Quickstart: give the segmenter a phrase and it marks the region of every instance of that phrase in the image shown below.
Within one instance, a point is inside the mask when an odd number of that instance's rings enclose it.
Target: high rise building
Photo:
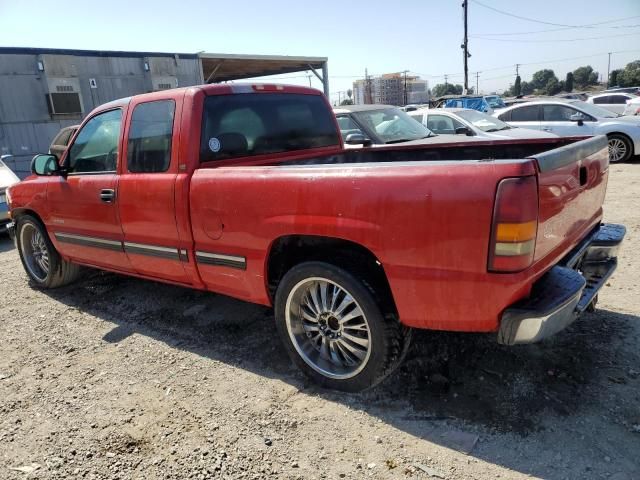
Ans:
[[[357,80],[353,83],[354,101],[357,104],[364,104],[368,103],[379,104],[385,104],[401,106],[408,104],[427,103],[429,99],[428,88],[428,82],[417,77],[404,74],[400,72],[396,73],[384,74],[380,76]]]

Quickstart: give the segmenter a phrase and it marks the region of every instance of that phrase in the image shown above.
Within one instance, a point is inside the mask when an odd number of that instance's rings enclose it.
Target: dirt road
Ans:
[[[172,479],[193,478],[434,478],[457,479],[517,478],[630,480],[640,478],[640,265],[634,253],[640,248],[640,163],[612,166],[605,215],[607,221],[626,223],[628,232],[617,273],[600,294],[599,310],[543,344],[514,348],[500,347],[489,336],[419,333],[402,370],[381,386],[363,395],[347,395],[323,391],[309,384],[291,365],[279,345],[270,310],[219,296],[98,272],[77,284],[50,292],[35,291],[28,285],[15,250],[7,238],[0,239],[0,326],[0,478]]]

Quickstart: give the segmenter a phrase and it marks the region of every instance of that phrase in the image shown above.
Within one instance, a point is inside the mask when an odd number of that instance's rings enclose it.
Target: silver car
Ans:
[[[6,197],[6,189],[10,186],[19,182],[21,180],[15,174],[3,161],[11,157],[11,155],[4,155],[0,157],[0,232],[4,232],[5,226],[10,222]]]
[[[476,110],[459,108],[439,108],[437,109],[420,109],[408,112],[410,116],[421,123],[436,134],[451,134],[471,136],[487,139],[503,140],[508,139],[525,139],[558,137],[554,134],[531,129],[512,127],[496,118]]]

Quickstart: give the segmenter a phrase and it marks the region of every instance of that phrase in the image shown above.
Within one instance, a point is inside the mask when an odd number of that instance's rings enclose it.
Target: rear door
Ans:
[[[166,98],[159,98],[155,95],[152,101],[139,97],[131,101],[125,135],[126,139],[119,185],[119,211],[124,237],[124,248],[134,270],[142,275],[158,277],[180,283],[189,283],[189,278],[182,263],[189,261],[187,248],[181,244],[176,222],[176,181],[179,169],[179,142],[178,127],[182,101],[182,94],[173,99],[169,92]]]
[[[519,127],[539,130],[543,129],[541,123],[541,109],[539,105],[526,105],[519,106],[512,109],[499,115],[498,118],[511,125]]]

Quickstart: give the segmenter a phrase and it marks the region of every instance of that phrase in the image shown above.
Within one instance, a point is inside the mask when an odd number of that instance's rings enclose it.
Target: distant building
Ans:
[[[385,104],[401,106],[407,104],[414,104],[427,103],[429,99],[428,88],[428,82],[416,76],[405,75],[402,73],[392,73],[379,76],[356,80],[353,84],[354,100],[356,104]]]

